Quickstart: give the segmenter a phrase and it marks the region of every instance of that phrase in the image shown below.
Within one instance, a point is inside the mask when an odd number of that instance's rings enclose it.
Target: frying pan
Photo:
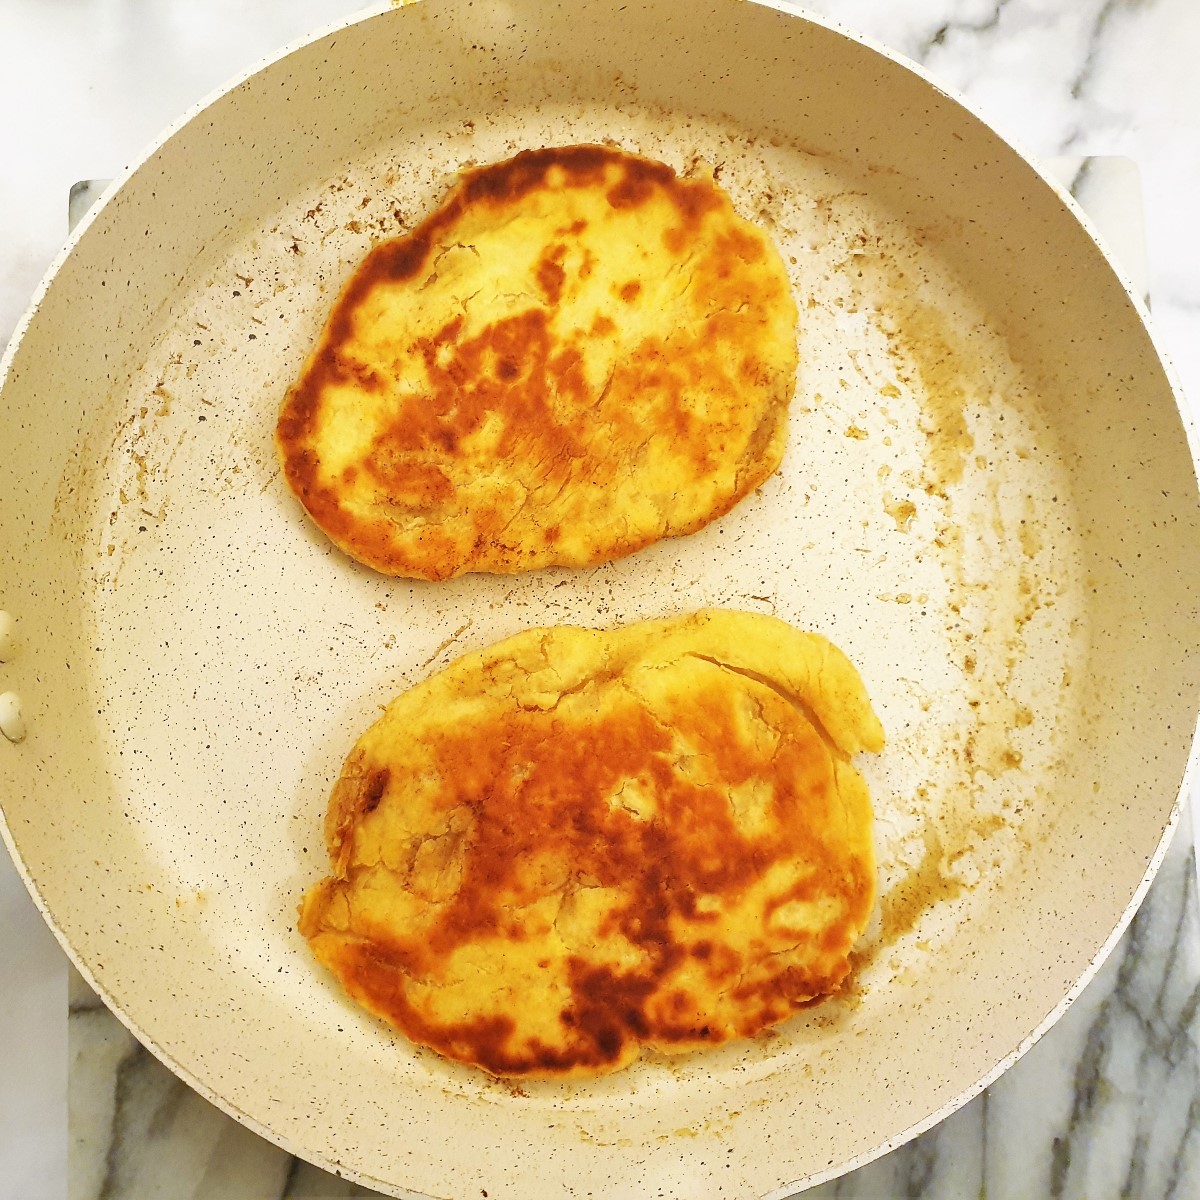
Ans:
[[[1069,200],[968,110],[911,67],[822,22],[747,1],[426,0],[372,10],[288,50],[186,117],[111,189],[56,262],[7,354],[0,408],[0,601],[19,627],[19,653],[0,669],[22,704],[28,736],[0,746],[5,841],[42,912],[76,965],[138,1037],[204,1096],[289,1151],[398,1196],[780,1195],[865,1162],[950,1113],[1018,1057],[1068,1006],[1127,924],[1164,852],[1190,770],[1200,671],[1192,562],[1199,535],[1193,440],[1140,308]],[[460,653],[534,624],[607,625],[709,605],[765,610],[831,637],[859,666],[890,737],[884,753],[861,764],[874,794],[882,896],[846,991],[756,1039],[583,1082],[505,1084],[416,1048],[350,1004],[312,961],[294,926],[297,899],[325,870],[320,817],[343,755],[383,702]],[[271,441],[275,413],[338,288],[370,245],[415,224],[461,167],[533,146],[608,139],[687,171],[715,169],[741,211],[768,229],[786,258],[801,309],[801,362],[785,466],[760,490],[707,529],[596,569],[422,584],[375,576],[327,545],[280,482]]]

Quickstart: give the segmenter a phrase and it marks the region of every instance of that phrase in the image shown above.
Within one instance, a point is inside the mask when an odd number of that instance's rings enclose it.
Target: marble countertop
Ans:
[[[1189,827],[1177,841],[1143,909],[1104,969],[1055,1029],[987,1093],[909,1146],[811,1195],[821,1197],[1183,1197],[1200,1195],[1200,925]],[[1192,215],[1200,183],[1200,6],[1189,0],[846,0],[826,0],[808,5],[905,53],[961,92],[1005,135],[1035,156],[1122,154],[1138,164],[1145,212],[1146,255],[1128,270],[1145,273],[1159,330],[1190,395],[1200,396],[1200,227]],[[0,1093],[0,1197],[57,1200],[68,1194],[67,1098],[72,1055],[72,1198],[334,1197],[368,1193],[297,1164],[234,1124],[178,1083],[79,989],[71,1042],[64,1035],[69,980],[64,959],[6,860],[0,855]],[[0,220],[0,343],[5,341],[65,233],[65,196],[79,178],[111,176],[184,109],[257,58],[356,6],[341,0],[5,0],[0,10]]]

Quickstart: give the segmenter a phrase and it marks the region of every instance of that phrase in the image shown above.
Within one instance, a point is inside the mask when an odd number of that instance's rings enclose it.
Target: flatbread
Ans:
[[[439,208],[411,233],[374,248],[347,284],[278,417],[277,444],[286,481],[320,529],[353,558],[390,575],[439,580],[470,571],[508,573],[553,565],[582,566],[621,557],[663,538],[694,532],[726,511],[778,469],[797,368],[797,310],[782,260],[767,235],[740,216],[711,177],[680,178],[667,166],[604,145],[535,150],[464,174]]]
[[[823,638],[762,615],[709,609],[687,617],[601,631],[564,627],[532,630],[466,656],[398,697],[350,753],[330,801],[325,831],[334,871],[303,898],[300,931],[351,997],[419,1043],[500,1076],[581,1076],[617,1070],[648,1048],[675,1053],[752,1035],[840,986],[874,904],[876,886],[870,796],[848,756],[881,747],[883,736],[859,676],[844,655]]]

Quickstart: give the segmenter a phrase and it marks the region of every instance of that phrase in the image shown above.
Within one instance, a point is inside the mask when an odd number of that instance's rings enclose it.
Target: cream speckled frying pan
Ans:
[[[1135,302],[1066,199],[976,117],[909,67],[824,24],[746,0],[429,0],[370,12],[290,50],[188,116],[112,189],[70,241],[9,350],[0,404],[0,606],[14,614],[22,640],[0,683],[21,697],[28,736],[0,744],[4,839],[63,947],[133,1031],[207,1098],[289,1150],[399,1196],[774,1196],[860,1164],[949,1113],[1013,1061],[1070,1003],[1133,913],[1173,829],[1196,722],[1200,665],[1193,565],[1200,532],[1190,430]],[[506,1085],[415,1048],[346,1001],[294,930],[298,897],[326,869],[320,818],[343,756],[383,702],[462,652],[538,623],[607,625],[706,605],[766,610],[832,638],[859,665],[890,737],[885,753],[862,763],[875,797],[882,897],[847,991],[759,1039],[582,1083]],[[341,283],[372,242],[412,227],[461,167],[529,147],[607,139],[688,170],[710,163],[742,212],[769,230],[786,257],[802,313],[801,363],[786,460],[779,475],[709,528],[600,568],[423,584],[378,577],[328,546],[280,481],[271,440],[276,410]]]

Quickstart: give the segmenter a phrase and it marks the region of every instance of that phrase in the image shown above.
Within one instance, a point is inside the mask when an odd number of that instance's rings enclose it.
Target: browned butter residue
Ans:
[[[975,444],[965,414],[975,381],[987,375],[967,339],[954,327],[953,316],[920,297],[917,267],[864,231],[853,239],[846,268],[861,280],[859,302],[878,307],[875,321],[887,340],[888,351],[897,380],[909,387],[921,407],[920,427],[927,440],[925,487],[930,494],[945,497],[947,488],[960,481]],[[891,397],[898,393],[894,384],[887,384],[880,394]]]
[[[908,499],[897,499],[889,493],[884,493],[883,508],[896,523],[898,529],[902,532],[909,532],[911,524],[917,513],[916,506]]]
[[[923,831],[924,852],[920,862],[908,875],[890,889],[881,899],[882,939],[885,944],[893,941],[914,929],[923,913],[942,901],[955,899],[963,890],[962,884],[944,873],[944,849],[939,833],[927,824]]]
[[[965,414],[970,379],[979,378],[980,369],[972,364],[966,348],[952,333],[947,319],[936,307],[902,295],[905,275],[901,271],[898,289],[893,287],[887,332],[890,353],[898,376],[913,388],[922,407],[921,428],[927,439],[926,486],[933,494],[944,495],[947,488],[961,480],[968,455],[974,450],[974,441],[967,424]]]
[[[1004,400],[996,395],[997,347],[943,289],[932,287],[924,266],[901,244],[866,228],[850,237],[844,266],[852,291],[852,304],[866,311],[885,344],[894,382],[880,387],[880,396],[896,400],[905,389],[913,398],[924,443],[920,473],[907,483],[930,497],[934,539],[948,589],[947,629],[962,676],[969,715],[949,739],[946,781],[917,794],[924,817],[920,861],[882,897],[880,942],[869,954],[914,932],[929,911],[974,888],[960,861],[1010,826],[1020,806],[976,810],[973,794],[1010,772],[1023,769],[1023,757],[1011,734],[1032,724],[1032,712],[1011,696],[1014,673],[1025,652],[1025,627],[1045,602],[1034,562],[1043,551],[1042,531],[1031,508],[1015,531],[990,492],[990,513],[974,511],[980,489],[973,471],[986,478],[990,463],[978,451],[969,418],[974,410],[982,415]],[[968,574],[964,564],[964,532],[991,515],[987,534],[1019,555],[1009,568],[984,581]],[[918,504],[884,491],[881,504],[901,532],[910,532]],[[983,645],[973,637],[984,608],[990,637]],[[947,809],[963,816],[946,825]],[[897,603],[912,597],[880,596]],[[966,484],[962,495],[951,489]]]

